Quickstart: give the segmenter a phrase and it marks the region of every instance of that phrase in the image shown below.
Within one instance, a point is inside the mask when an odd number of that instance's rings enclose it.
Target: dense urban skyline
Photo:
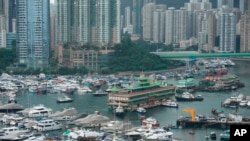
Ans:
[[[236,51],[236,36],[240,34],[241,42],[240,52],[250,51],[247,41],[249,40],[248,29],[248,24],[247,12],[250,8],[250,2],[247,0],[241,0],[237,1],[233,0],[180,0],[176,1],[168,0],[53,0],[47,0],[42,9],[38,6],[32,5],[30,0],[0,0],[0,47],[5,48],[11,48],[15,40],[20,64],[24,63],[27,67],[31,67],[35,68],[48,66],[49,54],[49,50],[54,51],[54,56],[50,56],[57,58],[61,64],[74,64],[69,67],[78,66],[90,66],[97,69],[96,61],[101,60],[98,56],[109,52],[115,44],[120,44],[123,32],[131,35],[131,40],[136,40],[141,39],[155,43],[171,44],[179,48],[184,49],[190,46],[197,45],[199,50],[211,51],[228,52]],[[98,46],[100,51],[92,52],[75,50],[85,46]],[[221,12],[224,5],[228,6],[228,13]],[[219,44],[214,41],[220,39]],[[70,50],[64,51],[67,46]],[[40,16],[36,16],[42,13],[45,13]],[[88,57],[88,61],[83,59]],[[232,17],[227,19],[224,17]],[[75,48],[74,52],[71,48]]]

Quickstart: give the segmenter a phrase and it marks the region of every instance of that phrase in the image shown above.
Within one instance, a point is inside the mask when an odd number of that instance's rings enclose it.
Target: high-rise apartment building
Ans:
[[[131,25],[131,10],[130,6],[129,6],[125,8],[125,23],[124,27],[129,27],[127,26]]]
[[[142,35],[144,40],[152,40],[153,38],[153,16],[155,5],[154,3],[149,3],[145,5],[144,5],[142,9],[142,21],[143,33]]]
[[[186,9],[184,8],[180,8],[182,9],[177,10],[174,8],[171,7],[166,10],[166,18],[165,35],[165,44],[179,44],[179,42],[183,40],[187,40],[189,38],[188,35],[187,28],[188,30],[188,13]]]
[[[164,43],[165,39],[165,17],[166,5],[156,5],[155,8],[153,15],[153,41],[156,43]]]
[[[250,12],[245,12],[245,14],[241,16],[240,23],[240,39],[241,37],[240,42],[240,52],[249,52],[250,50]]]
[[[72,7],[72,3],[75,1],[69,0],[58,0],[56,1],[57,9],[57,42],[59,44],[63,44],[71,41],[70,36],[71,38],[71,34],[70,30],[72,25],[71,20],[72,22],[71,18],[73,18],[70,13],[73,13],[71,12],[73,8]]]
[[[217,9],[223,8],[221,7],[224,5],[228,6],[228,9],[231,11],[234,7],[234,0],[217,0]]]
[[[56,10],[56,5],[54,4],[50,4],[50,46],[51,50],[55,50],[56,46],[56,16],[57,18],[56,13],[57,13]]]
[[[208,10],[212,9],[212,3],[209,2],[209,0],[202,0],[204,1],[198,0],[190,0],[190,1],[189,3],[185,3],[184,5],[186,9],[186,10],[190,11],[199,10]]]
[[[133,0],[132,9],[132,19],[133,31],[134,29],[133,33],[139,35],[141,35],[142,31],[142,14],[143,0]]]
[[[239,0],[239,7],[241,12],[244,13],[248,10],[250,10],[250,1],[248,0]]]
[[[57,34],[57,38],[59,43],[65,43],[70,42],[79,43],[83,45],[89,43],[94,44],[100,46],[108,45],[112,45],[120,42],[120,32],[121,28],[120,21],[120,0],[58,0],[57,3]]]
[[[17,49],[19,61],[20,64],[23,64],[30,68],[43,68],[48,67],[49,63],[49,14],[50,10],[49,8],[50,4],[49,0],[41,0],[43,1],[35,0],[18,0],[16,4],[17,4],[17,39]]]
[[[90,42],[91,34],[91,27],[90,29],[91,25],[90,17],[91,15],[90,16],[91,9],[89,8],[91,8],[90,6],[91,0],[78,0],[77,3],[77,8],[74,9],[78,9],[78,14],[75,14],[79,17],[78,20],[79,20],[78,25],[79,23],[77,30],[78,28],[78,41],[83,44],[85,44],[89,42]]]
[[[213,50],[215,46],[216,30],[216,25],[217,19],[216,21],[215,13],[212,11],[211,11],[207,14],[209,14],[208,17],[208,48],[207,46],[208,51],[212,51]]]
[[[7,20],[8,24],[8,27],[7,32],[15,32],[15,27],[16,29],[15,25],[16,15],[16,0],[5,0],[8,1],[8,22]]]
[[[111,22],[110,20],[111,16],[109,12],[110,12],[111,6],[109,2],[109,0],[97,0],[96,7],[96,26],[97,32],[97,42],[100,43],[108,44],[110,40],[111,36],[110,26]]]
[[[0,0],[0,32],[4,30],[5,31],[9,30],[8,29],[8,20],[9,16],[8,7],[8,2],[10,1],[4,0]]]
[[[219,15],[219,19],[220,29],[219,27],[220,33],[220,43],[219,50],[217,51],[224,52],[234,52],[236,47],[236,25],[235,16],[234,14],[229,11],[231,11],[228,7],[224,5],[220,10]]]

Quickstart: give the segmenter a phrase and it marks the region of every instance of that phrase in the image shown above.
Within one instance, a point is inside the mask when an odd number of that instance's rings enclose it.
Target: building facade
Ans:
[[[224,5],[220,10],[219,15],[219,19],[220,29],[219,27],[220,33],[220,41],[219,52],[234,52],[236,48],[236,25],[235,16],[234,14],[229,11],[231,11],[228,7]]]
[[[144,5],[142,9],[142,26],[143,32],[142,36],[144,40],[152,40],[153,38],[153,15],[155,7],[155,4],[153,3],[149,3],[145,5]]]
[[[166,10],[166,18],[165,35],[165,44],[179,44],[181,40],[186,40],[189,38],[188,35],[188,17],[188,13],[186,9],[184,8],[178,9],[180,10],[174,10],[176,9],[171,7]]]
[[[124,24],[125,22],[124,26],[125,28],[129,26],[130,24],[131,26],[131,10],[130,6],[129,6],[125,8],[125,14],[124,19],[125,17]]]
[[[241,16],[240,25],[240,39],[241,37],[240,42],[240,52],[249,52],[250,50],[250,13],[248,12],[245,13],[245,14]]]
[[[17,49],[19,61],[20,64],[24,64],[29,68],[36,68],[34,69],[48,67],[49,63],[49,12],[50,12],[49,8],[49,4],[50,4],[49,0],[38,1],[30,0],[18,0],[17,3]]]
[[[228,6],[228,8],[230,11],[231,13],[231,11],[234,7],[234,0],[217,0],[217,9],[219,9],[224,5]]]
[[[133,31],[134,29],[133,34],[141,35],[142,33],[142,14],[143,0],[133,0],[132,9],[132,19]]]
[[[83,45],[86,44],[94,44],[99,46],[103,46],[112,45],[120,42],[121,38],[121,25],[120,21],[121,17],[120,12],[120,4],[121,6],[120,0],[62,0],[58,0],[57,3],[57,33],[58,43],[79,43]]]
[[[250,1],[248,0],[239,0],[239,6],[241,13],[244,13],[248,10],[250,10]]]
[[[68,0],[58,0],[56,1],[57,9],[57,43],[59,44],[63,44],[69,42],[70,42],[70,37],[71,31],[70,33],[71,23],[70,15],[72,8],[72,2],[74,1]]]
[[[167,6],[163,7],[158,7],[157,9],[157,4],[153,14],[153,42],[158,43],[164,43],[165,41],[165,19],[166,11],[165,13],[166,7]]]

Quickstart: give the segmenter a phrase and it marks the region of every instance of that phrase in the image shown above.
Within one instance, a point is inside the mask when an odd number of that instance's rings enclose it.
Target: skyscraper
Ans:
[[[176,9],[171,7],[166,10],[166,19],[165,36],[165,44],[180,44],[178,43],[182,40],[187,40],[188,38],[188,32],[187,28],[188,18],[188,13],[185,8],[181,8],[180,10],[174,10]]]
[[[144,40],[152,40],[153,38],[153,14],[155,6],[155,4],[153,3],[149,3],[145,5],[144,5],[142,9],[142,21],[143,33],[142,35]]]
[[[96,25],[95,23],[96,29],[96,38],[97,36],[96,43],[99,44],[101,46],[105,45],[110,44],[120,43],[121,38],[120,37],[120,13],[120,4],[121,6],[120,0],[96,0],[95,15],[90,15],[96,17]]]
[[[231,11],[233,8],[234,4],[234,0],[217,0],[217,9],[220,9],[223,5],[227,5],[229,10]]]
[[[166,5],[156,5],[155,8],[153,15],[153,41],[156,43],[164,43],[165,39],[165,17]]]
[[[78,0],[76,6],[79,8],[75,8],[73,9],[78,9],[78,12],[80,13],[76,14],[80,17],[78,18],[79,22],[79,27],[77,28],[78,30],[78,39],[79,37],[78,41],[83,44],[85,44],[89,42],[90,42],[91,34],[91,29],[90,25],[91,26],[90,18],[91,14],[90,16],[91,9],[90,4],[91,0]]]
[[[131,10],[130,6],[129,6],[125,8],[125,25],[124,26],[126,27],[130,25],[131,25]]]
[[[71,25],[72,20],[69,18],[73,18],[70,14],[72,9],[72,5],[73,1],[69,0],[57,0],[56,4],[57,6],[57,43],[61,43],[62,44],[70,41],[71,32],[70,31]]]
[[[240,10],[243,14],[244,13],[246,12],[244,11],[250,10],[250,1],[248,0],[239,0],[240,4],[239,2],[240,6],[239,4]]]
[[[8,28],[7,32],[15,32],[15,26],[16,12],[16,0],[7,0],[5,1],[9,1],[8,8]]]
[[[236,26],[235,15],[229,11],[231,10],[226,6],[224,4],[220,10],[219,17],[220,29],[219,27],[220,33],[220,42],[219,51],[222,52],[231,52],[235,51],[236,43]]]
[[[240,42],[240,52],[249,52],[250,50],[250,14],[249,12],[245,12],[245,14],[241,16],[240,25],[240,39],[241,37]]]
[[[213,50],[215,45],[216,31],[216,20],[215,13],[211,11],[210,10],[208,17],[208,49],[209,51]]]
[[[133,0],[132,9],[132,23],[134,32],[132,33],[139,35],[141,35],[142,31],[142,13],[141,13],[143,5],[143,0]]]
[[[56,45],[56,5],[54,4],[50,4],[50,47],[53,51],[55,49]]]
[[[57,3],[57,38],[58,43],[65,43],[70,42],[79,43],[82,45],[90,43],[95,45],[102,46],[109,44],[113,44],[120,43],[120,31],[121,27],[120,22],[120,0],[58,0]]]
[[[50,3],[49,0],[36,1],[32,0],[18,0],[17,3],[17,47],[19,62],[21,64],[23,64],[30,68],[41,68],[48,67],[49,63],[49,11],[50,13],[49,7]]]

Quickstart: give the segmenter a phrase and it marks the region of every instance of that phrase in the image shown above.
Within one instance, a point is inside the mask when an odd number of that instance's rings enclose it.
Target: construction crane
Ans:
[[[191,116],[191,121],[195,121],[195,119],[196,113],[194,108],[186,108],[181,111],[186,112],[190,114]]]

